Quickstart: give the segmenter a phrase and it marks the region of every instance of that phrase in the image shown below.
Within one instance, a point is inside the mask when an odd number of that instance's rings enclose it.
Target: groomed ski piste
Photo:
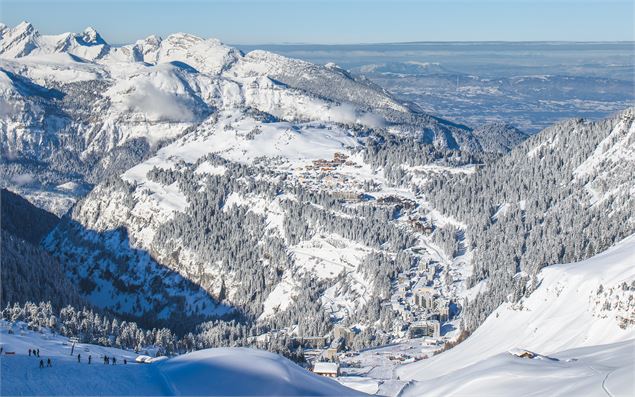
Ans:
[[[259,350],[244,348],[219,348],[202,350],[170,358],[155,359],[148,363],[137,363],[138,353],[120,349],[80,343],[74,345],[65,337],[28,330],[25,323],[10,324],[3,321],[0,341],[3,351],[0,359],[1,369],[0,396],[24,395],[31,396],[54,395],[61,396],[100,395],[155,396],[173,395],[248,396],[358,396],[363,394],[341,385],[334,380],[313,374],[279,355]],[[104,363],[104,356],[117,358],[116,365]],[[40,357],[29,356],[28,349],[40,349]],[[47,367],[47,361],[50,357],[52,367]],[[44,368],[39,367],[40,360],[44,360]],[[92,356],[92,363],[88,364],[88,355]],[[77,359],[77,354],[81,354],[81,363]]]

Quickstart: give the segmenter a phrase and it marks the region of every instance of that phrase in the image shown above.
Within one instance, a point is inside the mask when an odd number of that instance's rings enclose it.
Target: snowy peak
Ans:
[[[31,52],[36,46],[36,40],[39,35],[31,23],[23,22],[13,28],[11,28],[3,24],[0,30],[0,56],[15,57],[19,57],[24,56]]]
[[[125,52],[124,57],[125,58],[129,57],[131,61],[138,62],[156,63],[157,59],[157,54],[159,50],[162,40],[160,36],[152,35],[140,40],[136,41],[135,44],[125,47],[121,51]]]
[[[204,39],[194,35],[183,33],[175,33],[163,38],[153,35],[138,41],[134,45],[123,47],[132,53],[132,61],[140,61],[152,64],[175,62],[186,64],[200,72],[212,75],[218,75],[236,61],[241,55],[239,50],[225,45],[217,39]]]
[[[84,31],[81,36],[81,40],[87,45],[100,45],[107,44],[100,34],[93,28],[91,27],[87,27]]]
[[[67,53],[87,59],[94,60],[104,56],[109,51],[110,47],[94,28],[88,27],[83,33],[65,33],[58,35],[40,35],[33,25],[27,22],[23,22],[12,29],[3,24],[0,30],[0,57],[9,58],[19,58],[31,55],[36,55],[56,53]]]
[[[25,37],[33,35],[37,35],[39,34],[36,30],[32,24],[26,21],[23,21],[12,29],[7,27],[6,25],[2,25],[5,27],[11,32],[13,36],[17,38],[20,37]]]

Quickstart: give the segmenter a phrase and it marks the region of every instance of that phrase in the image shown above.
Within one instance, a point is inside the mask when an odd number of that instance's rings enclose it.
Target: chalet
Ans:
[[[338,191],[333,193],[333,196],[338,199],[343,200],[352,201],[356,201],[361,200],[361,194],[357,192],[353,191]]]
[[[135,362],[138,363],[144,364],[148,364],[152,363],[152,357],[151,357],[147,355],[140,355],[135,358]]]
[[[410,226],[416,231],[422,233],[429,235],[434,231],[433,226],[424,221],[419,220],[415,219],[409,219]]]
[[[333,157],[333,161],[342,164],[344,164],[348,158],[348,156],[344,154],[339,152],[335,152]]]
[[[333,362],[337,360],[337,355],[338,349],[334,347],[330,347],[324,351],[323,358],[328,361]]]
[[[509,350],[509,353],[518,357],[523,358],[527,358],[531,359],[536,358],[537,354],[528,350],[524,349],[515,348],[511,350]]]
[[[331,377],[335,377],[339,376],[340,372],[339,364],[331,362],[317,362],[314,364],[313,371],[314,373],[323,376]]]
[[[336,326],[333,331],[333,339],[337,341],[338,340],[343,340],[347,345],[351,341],[354,335],[354,332],[348,328],[340,326]]]
[[[345,163],[348,157],[342,153],[336,152],[334,155],[333,160],[319,159],[313,161],[313,165],[314,169],[318,169],[322,171],[332,171],[339,166]]]
[[[402,199],[396,196],[390,195],[382,197],[381,197],[376,200],[380,204],[400,204],[402,203]]]
[[[295,343],[306,348],[324,348],[328,343],[328,336],[308,336],[306,337],[296,337],[291,340]]]

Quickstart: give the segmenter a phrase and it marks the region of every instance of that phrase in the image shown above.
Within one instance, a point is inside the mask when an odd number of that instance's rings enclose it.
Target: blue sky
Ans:
[[[215,37],[232,44],[298,43],[362,43],[428,41],[620,41],[634,40],[633,11],[633,0],[398,0],[388,1],[366,0],[215,0],[170,0],[139,0],[133,1],[111,0],[0,0],[0,21],[12,26],[23,20],[29,20],[44,34],[83,30],[87,26],[94,26],[110,43],[128,43],[151,34],[165,36],[170,33],[181,31],[205,37]]]

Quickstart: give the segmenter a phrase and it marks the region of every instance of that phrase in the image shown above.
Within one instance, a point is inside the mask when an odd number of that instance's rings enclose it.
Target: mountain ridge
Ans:
[[[189,34],[172,34],[163,39],[155,35],[123,47],[110,47],[94,29],[55,36],[40,35],[32,24],[24,23],[13,29],[4,25],[0,39],[0,100],[6,111],[5,118],[0,125],[3,159],[1,170],[6,180],[31,175],[32,184],[9,185],[60,215],[79,197],[95,183],[124,169],[109,159],[114,150],[124,165],[147,158],[159,147],[197,128],[202,122],[212,120],[222,108],[236,108],[245,113],[253,109],[284,121],[341,124],[356,128],[384,129],[393,134],[413,136],[441,151],[458,150],[485,157],[498,152],[499,148],[489,148],[486,140],[480,142],[471,129],[421,112],[396,100],[385,90],[364,79],[357,79],[337,68],[317,65],[263,51],[255,51],[245,54],[214,39],[203,39]],[[84,187],[76,194],[61,190],[56,186],[70,181]],[[45,164],[48,168],[43,173],[37,164]],[[523,137],[508,128],[510,134]]]

